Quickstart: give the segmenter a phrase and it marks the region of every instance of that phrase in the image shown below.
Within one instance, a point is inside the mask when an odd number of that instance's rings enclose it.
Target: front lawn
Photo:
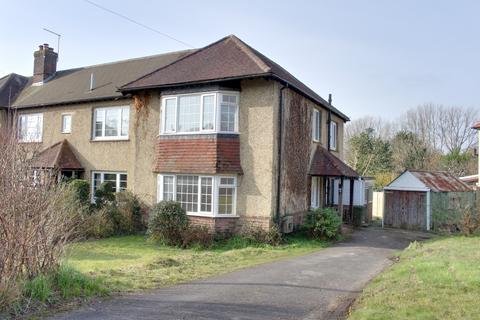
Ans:
[[[211,249],[181,249],[159,245],[148,242],[144,236],[125,236],[123,237],[115,237],[99,240],[82,242],[71,245],[67,253],[66,264],[85,274],[103,278],[107,286],[116,291],[132,291],[142,289],[149,289],[207,277],[232,271],[241,268],[316,251],[326,246],[326,242],[305,239],[299,236],[287,238],[287,244],[276,247],[265,245],[247,246],[240,241],[234,239],[218,243]]]
[[[480,237],[463,237],[459,236],[433,240],[422,243],[414,243],[401,254],[397,263],[373,280],[353,307],[353,311],[349,320],[369,319],[479,319],[480,283]]]

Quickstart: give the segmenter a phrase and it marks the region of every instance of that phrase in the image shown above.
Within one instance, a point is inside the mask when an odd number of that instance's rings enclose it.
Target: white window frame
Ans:
[[[206,92],[171,95],[167,95],[161,98],[161,118],[159,132],[160,135],[172,135],[179,134],[177,135],[200,134],[220,133],[233,134],[238,134],[239,121],[240,96],[239,92],[219,91],[212,91],[210,92]],[[178,111],[179,97],[186,96],[195,96],[193,95],[200,96],[200,116],[199,131],[191,132],[187,132],[177,131],[178,121]],[[222,95],[232,95],[236,96],[237,102],[235,116],[235,127],[233,132],[227,131],[220,131],[220,125],[221,99]],[[206,96],[214,96],[214,129],[203,129],[204,97]],[[175,99],[175,130],[166,130],[166,101],[170,99]]]
[[[17,135],[19,139],[19,142],[26,143],[41,143],[43,140],[43,113],[29,113],[27,114],[19,114],[17,121],[17,125],[18,129],[17,131]],[[25,123],[28,125],[28,117],[38,117],[40,122],[39,127],[40,130],[39,137],[40,138],[32,139],[27,136],[28,137],[22,137],[20,140],[20,134],[22,129],[21,126],[21,120],[24,116],[26,119]]]
[[[101,107],[97,107],[93,109],[92,133],[92,140],[99,141],[123,140],[129,140],[130,120],[130,106],[123,105],[121,106]],[[118,136],[105,136],[106,122],[106,112],[109,110],[116,110],[120,109],[120,114],[119,123],[117,124]],[[102,127],[102,136],[96,136],[96,116],[99,111],[104,111],[104,119]],[[129,112],[128,123],[129,128],[126,136],[121,136],[122,128],[122,121],[123,113],[126,108]]]
[[[126,175],[127,177],[127,190],[128,188],[128,173],[125,171],[91,171],[91,199],[92,203],[95,202],[94,177],[95,174],[101,174],[100,184],[104,183],[104,175],[107,174],[115,174],[116,176],[116,193],[121,192],[120,189],[120,184],[121,178],[120,180],[120,175]]]
[[[318,109],[314,108],[313,110],[312,117],[312,140],[315,142],[320,142],[321,136],[321,113]]]
[[[195,216],[218,217],[237,217],[236,212],[237,193],[238,191],[237,177],[230,175],[210,175],[188,174],[157,174],[157,202],[163,201],[163,177],[173,177],[174,179],[173,194],[174,192],[174,200],[172,201],[177,201],[176,196],[177,190],[177,176],[194,176],[198,177],[198,205],[197,203],[198,212],[187,212],[187,215]],[[233,178],[234,182],[233,186],[228,184],[228,187],[233,187],[234,191],[232,200],[233,202],[232,214],[218,214],[218,202],[219,188],[223,185],[220,185],[220,178]],[[201,212],[201,178],[212,178],[212,212]]]
[[[320,177],[316,176],[312,176],[311,179],[311,208],[320,208],[321,190],[320,192],[321,182]]]
[[[72,113],[62,113],[61,118],[61,133],[64,134],[70,134],[72,133],[73,115]],[[69,130],[66,130],[64,125],[65,125],[64,119],[66,118],[64,117],[70,117],[70,126]]]
[[[330,146],[331,150],[337,151],[338,145],[338,125],[335,121],[331,121],[330,124]]]

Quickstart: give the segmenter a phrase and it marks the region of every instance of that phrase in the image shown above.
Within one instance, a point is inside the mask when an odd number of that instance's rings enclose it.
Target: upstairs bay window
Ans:
[[[99,108],[95,109],[94,113],[94,117],[93,140],[124,140],[128,139],[129,125],[129,106],[124,106],[122,107],[117,107]]]
[[[20,142],[42,142],[43,130],[43,114],[22,114],[24,115],[19,115],[18,120],[18,138]]]
[[[218,176],[177,175],[158,175],[157,197],[158,201],[167,200],[177,201],[188,214],[196,215],[215,216],[235,216],[236,200],[236,177]]]
[[[173,96],[169,96],[162,99],[162,122],[161,133],[165,134],[184,133],[204,133],[215,132],[234,133],[238,132],[238,94],[234,93],[222,93],[217,92],[213,93],[195,94]]]

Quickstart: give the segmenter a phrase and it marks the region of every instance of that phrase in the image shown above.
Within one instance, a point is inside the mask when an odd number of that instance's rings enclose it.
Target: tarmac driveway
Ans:
[[[69,313],[57,315],[53,319],[207,319],[342,319],[346,309],[366,284],[371,279],[391,263],[389,259],[393,252],[407,246],[411,241],[426,239],[428,234],[390,229],[366,228],[358,230],[346,241],[312,254],[244,269],[224,275],[144,293],[129,294],[98,302]]]

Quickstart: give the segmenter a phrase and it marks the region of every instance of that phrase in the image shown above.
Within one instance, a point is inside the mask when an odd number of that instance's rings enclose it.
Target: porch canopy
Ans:
[[[326,197],[325,200],[325,205],[327,205],[327,199],[333,198],[334,187],[333,186],[333,180],[340,179],[340,184],[338,190],[339,191],[338,198],[339,199],[338,208],[341,215],[343,215],[343,182],[345,178],[350,179],[350,197],[348,220],[353,221],[353,209],[354,187],[354,181],[360,177],[358,173],[325,148],[321,146],[317,146],[311,162],[309,173],[310,176],[318,176],[323,177],[325,182],[324,184]]]
[[[32,168],[35,169],[51,170],[68,171],[72,172],[75,171],[84,171],[84,169],[77,158],[72,150],[70,145],[66,139],[53,145],[39,153],[32,161]]]

